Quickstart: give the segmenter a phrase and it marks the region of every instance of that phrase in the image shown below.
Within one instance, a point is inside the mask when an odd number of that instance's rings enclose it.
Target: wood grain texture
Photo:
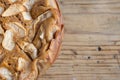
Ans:
[[[65,27],[65,34],[63,42],[62,50],[60,55],[53,66],[49,69],[43,77],[38,79],[39,80],[120,80],[120,0],[58,0],[60,4],[61,10],[63,14],[63,16]]]

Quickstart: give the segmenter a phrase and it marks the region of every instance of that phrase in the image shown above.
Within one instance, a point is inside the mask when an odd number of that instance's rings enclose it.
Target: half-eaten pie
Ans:
[[[63,26],[60,11],[58,6],[56,0],[0,0],[0,47],[0,80],[37,80],[38,75],[42,75],[53,63],[55,60],[57,56],[61,46],[63,30],[64,29]]]

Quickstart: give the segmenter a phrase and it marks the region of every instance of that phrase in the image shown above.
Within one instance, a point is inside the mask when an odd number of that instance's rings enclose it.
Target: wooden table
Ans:
[[[64,19],[65,27],[65,33],[62,50],[60,55],[53,66],[47,71],[46,75],[44,75],[43,78],[38,79],[40,80],[120,80],[120,0],[59,0]]]

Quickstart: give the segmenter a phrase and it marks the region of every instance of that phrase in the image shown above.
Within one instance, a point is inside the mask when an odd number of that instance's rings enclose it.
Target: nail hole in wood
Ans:
[[[117,55],[114,55],[113,58],[116,59],[117,59]]]
[[[102,50],[100,46],[98,46],[97,51],[101,51]]]
[[[90,55],[88,58],[89,59],[91,59]]]
[[[101,61],[97,61],[97,64],[101,63],[99,62]]]

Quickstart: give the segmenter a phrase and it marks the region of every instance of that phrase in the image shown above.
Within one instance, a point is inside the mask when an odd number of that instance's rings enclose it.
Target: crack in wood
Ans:
[[[73,55],[78,55],[78,54],[75,50],[71,49],[71,51],[75,54]]]
[[[120,61],[118,56],[120,55],[120,50],[119,53],[116,57],[117,58],[117,62],[120,70]]]

